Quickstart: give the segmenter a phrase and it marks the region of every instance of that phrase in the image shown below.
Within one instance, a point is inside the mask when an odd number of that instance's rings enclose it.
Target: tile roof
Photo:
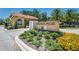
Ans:
[[[24,15],[20,13],[12,13],[10,17],[15,16],[24,18],[28,19],[37,20],[39,18],[32,16],[28,15]]]

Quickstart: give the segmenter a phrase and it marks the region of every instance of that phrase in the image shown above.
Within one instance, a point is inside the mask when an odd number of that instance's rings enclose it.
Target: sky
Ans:
[[[4,19],[5,18],[9,17],[11,13],[15,13],[16,11],[16,13],[22,11],[23,10],[27,10],[25,11],[29,10],[30,10],[30,11],[34,9],[34,8],[0,8],[0,18]],[[42,12],[47,12],[47,15],[50,16],[51,12],[54,8],[36,8],[38,10]],[[64,10],[68,8],[63,8]],[[79,10],[78,8],[75,9]]]

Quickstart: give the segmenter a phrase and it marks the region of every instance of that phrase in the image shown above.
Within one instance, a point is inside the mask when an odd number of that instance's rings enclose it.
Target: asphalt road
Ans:
[[[4,29],[4,27],[2,26],[0,26],[0,51],[16,51],[18,49],[14,47],[16,46],[15,41],[15,39],[14,41],[15,36],[21,33],[26,30],[28,29],[21,29],[9,30]]]
[[[60,29],[60,31],[65,32],[72,33],[79,34],[79,28],[72,28],[74,29],[70,28],[72,29],[66,28],[64,29]]]

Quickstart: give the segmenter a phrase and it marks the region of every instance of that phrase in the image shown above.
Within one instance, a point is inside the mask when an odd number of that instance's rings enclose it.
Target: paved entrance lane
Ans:
[[[69,29],[65,28],[67,29],[60,29],[60,31],[72,33],[79,34],[79,28]]]
[[[0,51],[10,51],[8,50],[12,51],[13,50],[13,46],[14,42],[10,36],[9,36],[7,32],[6,34],[4,27],[2,26],[0,26]]]
[[[28,29],[19,29],[15,30],[17,29],[13,30],[7,30],[3,28],[5,27],[1,26],[0,27],[0,51],[16,51],[18,49],[16,48],[15,47],[16,43],[15,45],[15,39],[14,41],[15,36],[21,33],[26,30]]]

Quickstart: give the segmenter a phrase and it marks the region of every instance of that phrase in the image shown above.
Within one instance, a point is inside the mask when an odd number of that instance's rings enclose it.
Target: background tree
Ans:
[[[51,13],[51,19],[56,20],[60,20],[61,21],[63,17],[62,18],[63,14],[63,13],[61,9],[54,9]]]
[[[11,22],[10,18],[5,18],[5,23],[11,23]]]
[[[48,19],[47,14],[48,13],[45,12],[41,13],[40,17],[40,21],[47,21]]]
[[[21,13],[25,15],[32,15],[32,11],[28,11],[24,10],[19,13]]]
[[[39,18],[40,14],[40,13],[37,9],[33,9],[32,14],[34,16]]]
[[[4,24],[4,20],[0,18],[0,25],[3,25]]]
[[[77,11],[73,9],[67,9],[65,12],[65,13],[64,17],[65,21],[69,22],[76,21],[76,20],[78,16],[77,15]]]

